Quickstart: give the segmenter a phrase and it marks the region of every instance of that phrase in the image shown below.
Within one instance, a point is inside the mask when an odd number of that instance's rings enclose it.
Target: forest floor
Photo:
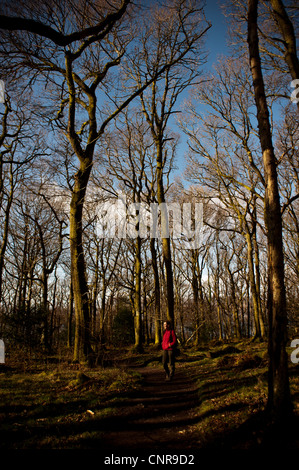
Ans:
[[[160,352],[148,347],[144,354],[133,354],[131,350],[123,351],[121,361],[119,351],[109,350],[101,366],[92,369],[72,364],[61,357],[49,358],[45,361],[31,355],[20,362],[8,357],[5,367],[0,371],[0,449],[93,449],[106,454],[149,452],[159,454],[167,452],[190,454],[197,450],[282,449],[299,449],[299,365],[289,364],[290,380],[295,419],[275,429],[266,422],[264,412],[267,399],[267,362],[266,347],[264,343],[241,342],[226,344],[215,343],[201,349],[182,350],[177,359],[175,376],[171,382],[166,381],[160,360]]]

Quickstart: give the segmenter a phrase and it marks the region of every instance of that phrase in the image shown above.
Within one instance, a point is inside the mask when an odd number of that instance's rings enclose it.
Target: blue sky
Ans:
[[[219,0],[207,0],[207,4],[205,8],[206,16],[207,20],[211,22],[212,26],[207,33],[206,46],[210,53],[207,66],[208,64],[209,68],[217,59],[217,55],[228,53],[227,46],[227,39],[226,34],[227,28],[226,23],[226,19],[222,12],[220,5],[224,3]]]
[[[212,23],[212,27],[208,30],[206,38],[205,49],[209,54],[207,62],[204,67],[204,71],[207,72],[213,69],[213,64],[217,63],[217,58],[221,55],[229,55],[227,33],[227,26],[226,19],[222,12],[220,5],[224,3],[219,0],[207,0],[207,4],[205,8],[206,19]],[[186,138],[180,131],[181,137],[181,142],[177,154],[175,165],[177,169],[173,172],[173,177],[183,177],[183,173],[185,166],[185,161],[184,156],[187,149]],[[179,103],[183,102],[184,98],[183,96]]]

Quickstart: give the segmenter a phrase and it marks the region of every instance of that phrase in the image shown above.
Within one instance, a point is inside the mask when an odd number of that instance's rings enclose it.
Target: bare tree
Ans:
[[[151,131],[156,150],[157,192],[157,200],[162,210],[161,216],[163,257],[165,269],[167,292],[167,318],[174,323],[174,303],[173,280],[170,238],[166,236],[168,224],[168,216],[165,204],[165,193],[163,171],[167,157],[165,147],[166,141],[172,138],[166,130],[172,114],[176,112],[175,108],[181,93],[199,77],[199,65],[203,63],[204,57],[201,51],[202,41],[206,32],[210,26],[204,19],[202,6],[195,2],[176,1],[174,2],[166,2],[161,8],[155,4],[148,10],[152,21],[144,25],[141,43],[141,54],[129,63],[128,72],[129,76],[140,86],[144,75],[153,76],[165,60],[173,62],[177,56],[174,67],[167,69],[161,78],[154,78],[151,88],[140,94],[142,109]]]
[[[1,301],[2,282],[5,259],[5,254],[9,237],[10,217],[16,190],[22,179],[26,178],[26,173],[30,170],[32,163],[36,157],[40,157],[46,153],[45,145],[37,130],[32,130],[30,122],[33,116],[28,109],[28,97],[24,96],[17,104],[14,100],[10,98],[8,88],[3,108],[5,109],[0,113],[1,119],[0,150],[0,216],[2,224],[0,254],[0,299]]]
[[[135,346],[139,352],[142,350],[142,279],[141,273],[142,267],[142,246],[149,233],[144,233],[144,221],[145,215],[142,206],[149,197],[148,192],[154,183],[152,179],[153,161],[152,142],[148,130],[148,126],[142,115],[133,116],[134,110],[124,113],[123,118],[116,121],[116,134],[114,129],[113,135],[107,138],[106,154],[108,181],[111,181],[108,189],[116,194],[117,189],[124,193],[134,208],[132,213],[127,214],[129,220],[128,229],[133,225],[132,229],[126,235],[130,237],[133,235],[134,242],[134,298],[133,305],[135,325]]]
[[[65,133],[78,159],[79,167],[75,175],[70,208],[70,240],[72,267],[72,277],[76,322],[76,332],[74,350],[74,359],[79,361],[82,356],[91,358],[89,295],[82,238],[82,221],[85,195],[92,168],[96,143],[102,136],[108,123],[132,101],[160,76],[181,60],[194,45],[194,40],[189,45],[189,37],[185,37],[184,46],[170,55],[164,55],[156,68],[152,69],[150,74],[144,74],[137,85],[128,88],[129,92],[119,100],[109,86],[114,79],[113,69],[117,69],[129,49],[129,45],[136,32],[132,30],[134,13],[133,9],[128,10],[130,0],[117,1],[113,5],[107,1],[96,3],[86,0],[81,3],[79,9],[72,1],[67,1],[60,5],[51,0],[42,3],[36,1],[20,5],[6,5],[8,15],[0,15],[0,27],[2,31],[1,52],[4,70],[16,79],[27,72],[30,85],[42,78],[49,90],[56,90],[56,101],[59,96],[59,105],[55,120],[51,123]],[[109,96],[111,106],[98,107],[106,92]],[[184,35],[186,24],[184,15],[180,16],[181,31]],[[57,100],[50,110],[57,109]]]
[[[195,101],[189,103],[185,117],[181,121],[182,127],[189,137],[190,154],[186,173],[190,180],[195,181],[211,192],[214,198],[218,198],[227,209],[227,215],[235,221],[223,230],[234,230],[241,233],[246,241],[251,293],[254,308],[255,332],[256,338],[265,337],[265,331],[261,308],[259,285],[259,267],[258,246],[256,242],[257,232],[257,223],[261,222],[257,217],[257,208],[259,201],[263,199],[264,177],[260,169],[260,160],[257,147],[258,141],[254,136],[255,132],[250,110],[253,101],[248,84],[249,71],[237,60],[228,57],[225,62],[221,61],[216,68],[217,73],[206,83],[194,88]],[[206,105],[206,110],[197,111],[196,104],[197,100]]]

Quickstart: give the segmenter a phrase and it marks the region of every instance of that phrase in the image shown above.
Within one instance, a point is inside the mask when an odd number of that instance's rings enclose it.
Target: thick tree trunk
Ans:
[[[282,233],[282,220],[276,168],[276,161],[273,149],[269,115],[266,99],[258,42],[257,14],[258,6],[258,0],[248,0],[248,39],[251,71],[254,89],[260,140],[262,150],[266,185],[265,192],[264,218],[267,232],[268,250],[268,264],[269,294],[268,305],[269,327],[269,373],[268,408],[272,418],[276,421],[282,418],[291,411],[291,403],[286,349],[287,335],[287,323],[286,300],[284,280],[284,267]]]
[[[89,297],[88,284],[87,284],[85,263],[83,247],[82,220],[84,200],[88,181],[91,169],[90,162],[85,164],[81,164],[80,169],[75,176],[75,182],[72,195],[70,210],[70,240],[71,262],[71,270],[73,290],[76,323],[74,347],[74,361],[78,361],[89,358],[91,354],[90,335],[90,320]]]

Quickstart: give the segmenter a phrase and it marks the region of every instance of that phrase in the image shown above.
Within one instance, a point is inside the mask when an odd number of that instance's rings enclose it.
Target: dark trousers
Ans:
[[[171,378],[174,374],[175,370],[175,355],[174,351],[170,350],[163,350],[162,361],[163,366],[167,375],[169,375]],[[170,368],[168,366],[169,364]]]

